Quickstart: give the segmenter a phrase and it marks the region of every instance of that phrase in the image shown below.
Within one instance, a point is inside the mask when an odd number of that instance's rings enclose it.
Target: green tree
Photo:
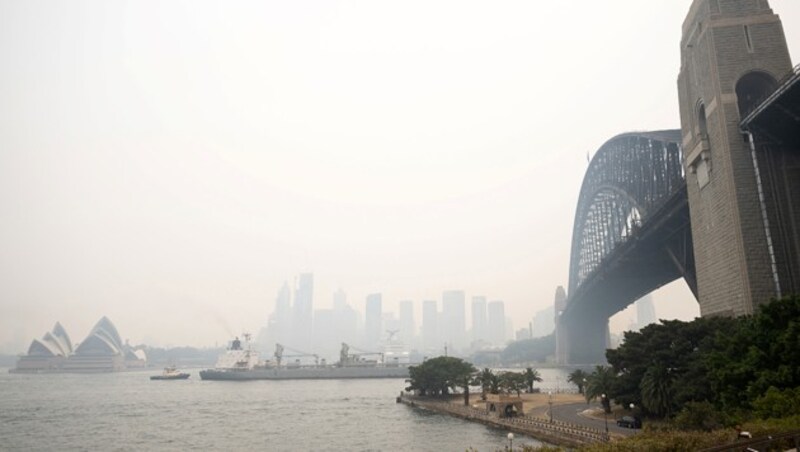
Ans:
[[[555,353],[555,336],[552,334],[547,336],[531,339],[518,340],[509,344],[502,352],[500,356],[501,362],[507,364],[529,363],[536,362],[545,362],[547,358]]]
[[[538,370],[528,367],[523,373],[524,378],[527,385],[527,393],[533,393],[534,389],[533,386],[535,382],[541,382],[543,381],[538,371]]]
[[[723,415],[715,409],[715,407],[708,401],[700,402],[688,402],[675,417],[675,425],[683,430],[700,430],[709,432],[723,427]]]
[[[445,395],[457,388],[468,390],[472,375],[476,370],[473,365],[459,358],[442,356],[430,359],[417,366],[410,366],[409,371],[409,379],[405,380],[410,384],[405,390],[414,391],[421,395]],[[468,395],[464,398],[469,400]]]
[[[525,376],[523,373],[511,372],[505,372],[499,375],[499,385],[502,390],[509,394],[516,392],[518,396],[522,393],[520,392],[526,388],[526,382]]]
[[[718,331],[731,331],[736,329],[737,320],[728,318],[701,318],[692,322],[672,321],[665,321],[647,326],[639,332],[625,332],[623,344],[615,350],[608,350],[606,354],[609,363],[617,376],[612,393],[616,402],[624,406],[634,403],[641,406],[642,394],[642,382],[647,372],[654,366],[661,366],[670,370],[673,406],[678,407],[689,401],[711,400],[715,395],[707,375],[712,372],[712,366],[706,358],[715,345],[715,336]]]
[[[575,384],[578,388],[580,394],[584,394],[585,385],[588,380],[589,374],[581,369],[577,369],[572,372],[568,375],[567,381]]]
[[[485,368],[476,375],[475,381],[481,388],[482,399],[486,400],[486,394],[491,391],[492,377],[494,376],[490,368]]]
[[[500,390],[500,377],[496,374],[492,374],[490,378],[490,386],[489,384],[491,394],[499,394]]]
[[[800,415],[800,387],[792,389],[786,389],[782,391],[774,387],[770,387],[762,396],[754,400],[752,404],[756,415],[764,419],[787,417],[795,415]]]
[[[588,376],[585,395],[588,401],[595,398],[601,398],[604,409],[607,413],[611,413],[609,400],[612,396],[612,390],[615,384],[616,376],[612,368],[605,366],[596,366],[595,371]],[[600,397],[605,394],[605,398]]]
[[[648,368],[641,382],[640,388],[642,405],[647,411],[660,417],[664,417],[669,416],[672,411],[674,400],[672,394],[673,377],[669,369],[659,363]]]
[[[739,318],[737,327],[717,332],[714,349],[708,356],[709,380],[714,391],[718,396],[718,404],[726,410],[749,409],[753,401],[763,395],[772,387],[781,390],[800,386],[800,314],[800,296],[795,295],[771,302],[761,306],[754,316]]]

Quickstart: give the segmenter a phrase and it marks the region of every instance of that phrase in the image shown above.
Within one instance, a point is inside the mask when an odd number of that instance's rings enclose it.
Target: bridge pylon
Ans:
[[[760,148],[741,130],[740,123],[747,114],[777,88],[779,79],[793,69],[780,19],[770,8],[767,0],[695,0],[684,22],[681,46],[681,68],[678,80],[683,152],[696,268],[697,286],[701,315],[743,315],[752,313],[757,306],[789,289],[798,290],[798,229],[800,214],[785,193],[797,193],[800,187],[796,150],[792,153],[794,173],[785,171],[789,153]]]

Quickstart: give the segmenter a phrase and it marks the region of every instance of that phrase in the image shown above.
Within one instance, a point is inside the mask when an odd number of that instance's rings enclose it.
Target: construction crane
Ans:
[[[398,329],[394,329],[396,330],[386,330],[386,331],[388,334],[387,342],[392,342],[392,340],[397,334],[400,330]]]
[[[280,366],[283,358],[294,358],[309,357],[313,357],[315,361],[315,365],[319,365],[319,358],[317,354],[308,353],[304,352],[288,347],[286,347],[279,343],[276,343],[274,355],[276,360],[277,366]],[[284,354],[284,350],[288,350],[294,354]]]

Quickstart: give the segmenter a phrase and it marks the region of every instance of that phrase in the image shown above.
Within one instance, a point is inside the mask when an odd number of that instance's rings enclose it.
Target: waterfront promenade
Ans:
[[[398,402],[408,405],[458,417],[502,429],[530,436],[549,443],[570,447],[576,447],[581,445],[609,441],[608,437],[603,430],[582,425],[549,418],[538,417],[530,413],[545,407],[576,403],[576,400],[582,400],[582,396],[575,394],[555,394],[551,397],[546,394],[524,394],[523,401],[525,407],[522,414],[511,417],[502,417],[484,408],[480,402],[480,395],[476,395],[469,406],[463,405],[463,395],[447,397],[422,397],[404,394],[398,397]]]

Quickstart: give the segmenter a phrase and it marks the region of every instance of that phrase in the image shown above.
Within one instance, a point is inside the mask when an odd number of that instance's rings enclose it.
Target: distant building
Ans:
[[[443,294],[441,332],[444,340],[452,350],[463,350],[467,344],[465,330],[466,325],[465,310],[465,295],[464,291],[458,290],[446,291]]]
[[[503,301],[493,301],[488,303],[487,308],[487,319],[489,342],[493,345],[499,346],[504,344],[506,339],[506,333],[505,331],[506,321]]]
[[[555,309],[553,305],[549,307],[539,311],[534,315],[532,323],[532,338],[547,336],[553,333],[555,329]]]
[[[86,339],[73,350],[71,340],[60,323],[56,323],[52,332],[45,334],[42,340],[34,339],[29,348],[27,355],[20,357],[14,372],[24,373],[55,372],[75,372],[82,373],[105,372],[113,372],[127,369],[144,367],[146,363],[146,357],[143,350],[137,350],[122,342],[115,326],[107,317],[102,317],[94,327]]]
[[[652,294],[648,294],[640,299],[636,302],[637,318],[637,329],[641,329],[648,325],[656,322],[657,320],[653,300]]]
[[[313,274],[309,273],[303,273],[299,275],[295,292],[293,309],[292,332],[292,340],[290,346],[302,350],[306,350],[312,348],[313,326]]]
[[[306,352],[312,352],[321,356],[329,360],[336,358],[340,345],[344,340],[338,336],[337,325],[337,311],[334,309],[316,309],[314,312],[314,336],[313,345],[310,350],[302,350]]]
[[[441,346],[438,335],[438,313],[437,302],[434,300],[425,300],[422,305],[422,335],[423,349],[427,352],[440,349]]]
[[[474,296],[472,299],[471,309],[472,321],[472,329],[471,333],[473,342],[487,341],[488,337],[487,310],[487,301],[485,296]]]
[[[531,329],[529,328],[521,328],[516,331],[515,336],[515,340],[519,341],[520,340],[531,339]]]
[[[340,310],[348,307],[346,300],[346,294],[343,289],[339,288],[333,295],[333,308],[336,310]]]
[[[414,318],[413,302],[409,300],[404,300],[399,302],[399,322],[400,336],[399,338],[407,348],[411,348],[413,344],[416,332],[416,328]]]
[[[73,352],[71,340],[61,324],[57,322],[54,326],[52,332],[46,333],[41,340],[35,338],[29,347],[27,354],[21,357],[18,362],[15,370],[19,372],[41,372],[58,371],[62,369],[65,361]]]
[[[382,309],[382,295],[378,293],[368,295],[366,299],[365,320],[365,347],[374,349],[378,346],[381,339],[383,314]]]
[[[276,295],[274,311],[269,315],[266,327],[260,335],[258,340],[259,344],[269,349],[273,348],[275,343],[286,343],[292,341],[292,321],[291,292],[288,282],[285,282]]]
[[[346,293],[340,288],[333,296],[335,323],[334,329],[336,337],[337,347],[340,347],[340,342],[351,343],[359,342],[357,336],[359,316],[358,312],[349,305],[346,300]]]

